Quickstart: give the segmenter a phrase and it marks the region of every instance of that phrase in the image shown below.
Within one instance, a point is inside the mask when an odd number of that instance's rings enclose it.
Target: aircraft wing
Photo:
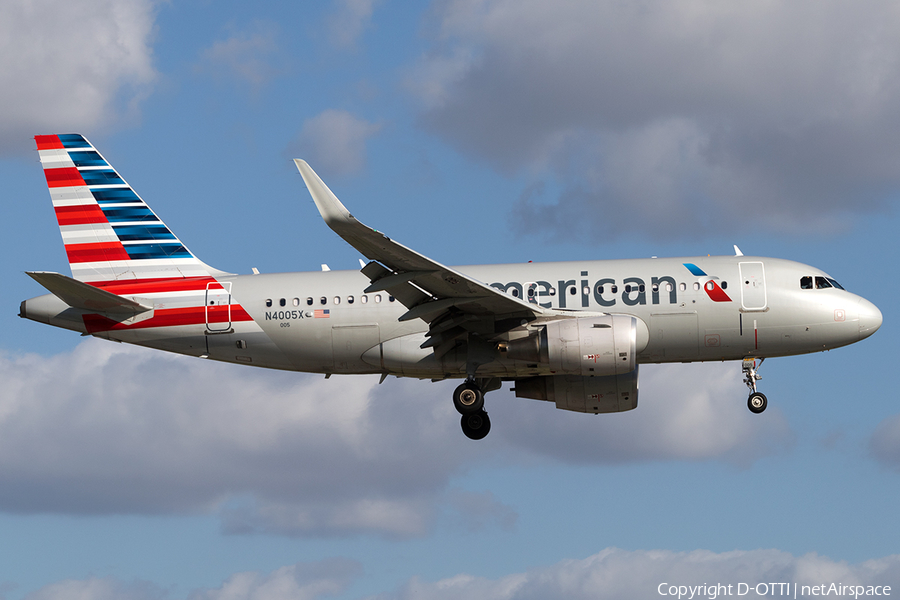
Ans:
[[[305,182],[318,209],[326,224],[347,242],[372,261],[361,270],[373,283],[365,290],[367,294],[377,291],[388,291],[409,309],[400,319],[405,320],[420,318],[431,324],[433,334],[439,322],[449,330],[458,330],[456,326],[444,322],[447,317],[456,317],[456,321],[472,323],[481,317],[495,320],[525,318],[530,320],[542,316],[551,316],[553,312],[505,293],[433,260],[391,239],[379,231],[365,225],[352,216],[345,207],[304,160],[295,159],[295,163]]]

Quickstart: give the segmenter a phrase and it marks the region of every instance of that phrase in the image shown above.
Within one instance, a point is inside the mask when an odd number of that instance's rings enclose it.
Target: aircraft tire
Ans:
[[[767,407],[767,399],[765,395],[756,391],[750,395],[748,399],[748,407],[751,412],[758,414],[765,411]]]
[[[481,410],[478,412],[466,415],[462,415],[461,420],[461,427],[467,438],[474,440],[480,440],[487,436],[491,428],[490,419],[485,411]]]
[[[471,415],[483,410],[484,398],[482,391],[474,382],[466,381],[455,389],[453,397],[454,406],[461,415]]]

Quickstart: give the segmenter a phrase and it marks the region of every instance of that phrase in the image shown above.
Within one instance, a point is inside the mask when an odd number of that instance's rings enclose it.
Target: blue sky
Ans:
[[[896,500],[900,487],[900,409],[893,379],[900,144],[900,13],[894,3],[772,2],[763,5],[689,1],[655,4],[587,1],[451,0],[419,3],[366,0],[287,3],[15,0],[0,7],[0,176],[4,184],[2,324],[0,338],[0,599],[87,598],[658,598],[656,585],[780,581],[900,586]],[[84,338],[16,318],[19,301],[43,293],[24,270],[68,271],[32,136],[78,131],[88,137],[193,252],[213,266],[238,273],[357,268],[358,254],[322,223],[290,159],[305,157],[358,218],[444,264],[728,254],[731,248],[813,264],[880,307],[885,319],[881,332],[859,344],[823,354],[770,360],[761,371],[770,409],[751,416],[737,363],[642,367],[640,409],[620,415],[582,416],[498,391],[488,397],[494,431],[480,444],[463,439],[449,397],[454,384],[277,373],[217,364]]]

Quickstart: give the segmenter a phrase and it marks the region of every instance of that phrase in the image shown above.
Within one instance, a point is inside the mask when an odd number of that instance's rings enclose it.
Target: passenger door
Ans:
[[[741,277],[741,293],[742,309],[749,311],[761,311],[767,309],[767,297],[766,292],[764,266],[762,262],[740,262],[739,266]]]

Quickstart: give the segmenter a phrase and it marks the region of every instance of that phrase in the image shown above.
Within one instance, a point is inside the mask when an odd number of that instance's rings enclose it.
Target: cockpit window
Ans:
[[[844,288],[835,280],[833,278],[821,276],[803,276],[800,280],[800,285],[801,289],[825,289],[834,288],[844,290]]]
[[[819,276],[815,277],[816,289],[824,289],[833,287],[827,278]]]

